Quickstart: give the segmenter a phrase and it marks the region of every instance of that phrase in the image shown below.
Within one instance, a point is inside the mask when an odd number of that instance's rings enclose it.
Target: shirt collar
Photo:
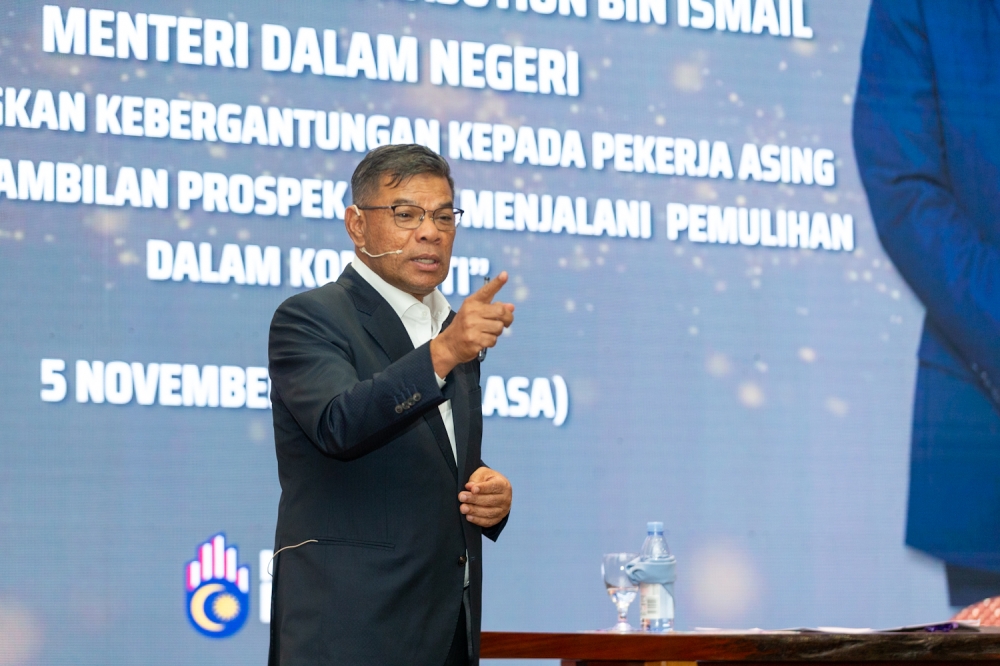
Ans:
[[[359,259],[355,258],[350,262],[355,271],[386,300],[401,320],[405,314],[413,305],[422,304],[429,308],[432,319],[440,326],[451,311],[450,304],[437,288],[426,296],[422,301],[390,284]]]

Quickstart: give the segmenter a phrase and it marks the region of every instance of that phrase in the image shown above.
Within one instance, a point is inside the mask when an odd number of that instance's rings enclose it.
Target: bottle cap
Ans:
[[[647,534],[663,534],[663,522],[647,522]]]

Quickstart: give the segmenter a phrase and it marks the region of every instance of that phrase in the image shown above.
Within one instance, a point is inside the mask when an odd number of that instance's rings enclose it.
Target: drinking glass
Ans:
[[[637,585],[629,577],[625,571],[625,565],[639,556],[634,553],[613,553],[603,555],[602,568],[602,575],[610,597],[617,609],[618,615],[618,622],[608,630],[622,633],[635,630],[627,621],[627,614],[629,605],[636,597],[638,590]]]

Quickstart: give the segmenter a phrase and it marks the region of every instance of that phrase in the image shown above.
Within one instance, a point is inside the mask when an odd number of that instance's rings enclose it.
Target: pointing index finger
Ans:
[[[508,275],[506,271],[502,271],[497,277],[491,280],[471,296],[476,300],[486,303],[491,303],[493,299],[500,290],[506,283],[508,279]]]

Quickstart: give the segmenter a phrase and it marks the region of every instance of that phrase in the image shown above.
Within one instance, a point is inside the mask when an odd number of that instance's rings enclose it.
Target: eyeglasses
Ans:
[[[397,226],[404,229],[417,229],[424,219],[426,214],[430,212],[431,218],[438,230],[447,232],[454,231],[460,222],[461,216],[464,212],[462,209],[447,207],[437,209],[433,211],[428,211],[420,206],[405,204],[382,206],[359,206],[359,210],[377,210],[384,209],[392,211],[394,221]]]

